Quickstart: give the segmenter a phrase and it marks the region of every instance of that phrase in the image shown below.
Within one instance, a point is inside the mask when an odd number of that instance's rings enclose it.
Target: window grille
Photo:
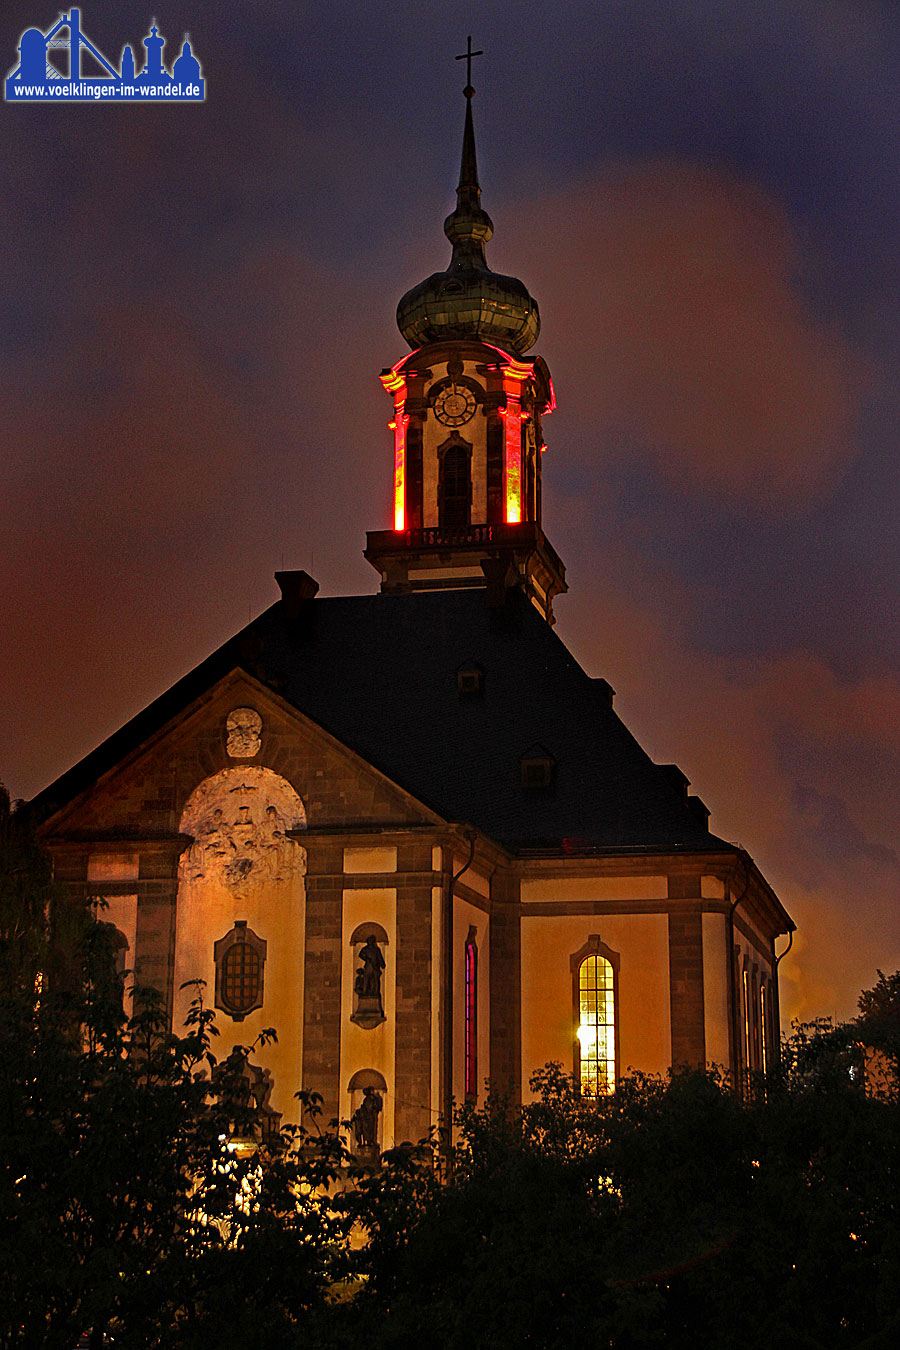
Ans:
[[[256,952],[245,942],[237,942],[228,949],[224,957],[222,973],[222,997],[227,1009],[233,1012],[246,1013],[256,1005],[260,990],[260,961]]]

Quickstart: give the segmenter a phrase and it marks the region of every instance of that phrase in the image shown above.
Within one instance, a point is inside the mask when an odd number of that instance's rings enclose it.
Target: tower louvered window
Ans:
[[[468,528],[471,496],[470,463],[468,448],[459,442],[449,446],[442,457],[439,496],[439,526],[449,530],[462,530]]]

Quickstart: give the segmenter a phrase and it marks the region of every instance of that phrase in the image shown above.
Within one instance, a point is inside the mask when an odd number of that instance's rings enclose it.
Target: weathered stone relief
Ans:
[[[268,884],[282,883],[305,870],[305,850],[287,832],[306,828],[306,819],[302,801],[287,781],[267,768],[244,766],[224,770],[201,783],[189,799],[182,816],[181,830],[195,839],[180,859],[180,876],[191,881],[212,880],[226,887],[237,897],[246,897]]]
[[[232,758],[252,758],[258,753],[261,743],[262,719],[259,713],[247,706],[231,710],[226,721],[226,751]]]

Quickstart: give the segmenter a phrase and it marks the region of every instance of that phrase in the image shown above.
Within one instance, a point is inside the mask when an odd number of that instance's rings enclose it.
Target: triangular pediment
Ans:
[[[441,817],[303,712],[241,668],[235,668],[186,705],[148,729],[146,712],[126,727],[40,795],[43,806],[41,832],[45,837],[144,838],[171,837],[178,833],[186,801],[203,781],[227,769],[269,770],[289,783],[303,802],[309,829],[366,828],[442,822]]]

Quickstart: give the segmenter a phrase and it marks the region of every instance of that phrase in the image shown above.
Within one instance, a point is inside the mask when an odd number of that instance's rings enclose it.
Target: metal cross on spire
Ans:
[[[455,57],[456,60],[467,60],[467,84],[464,93],[467,98],[471,98],[475,92],[471,82],[471,62],[473,58],[484,54],[483,50],[473,51],[471,34],[467,38],[467,52]]]

